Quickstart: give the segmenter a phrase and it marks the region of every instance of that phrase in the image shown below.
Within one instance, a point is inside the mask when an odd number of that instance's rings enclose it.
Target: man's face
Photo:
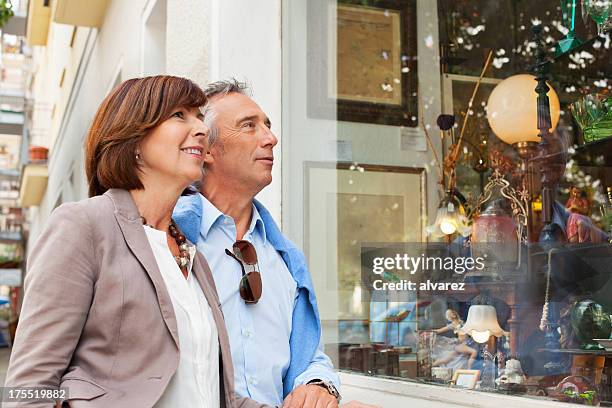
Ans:
[[[207,167],[207,180],[214,178],[223,183],[231,183],[231,186],[256,193],[272,182],[273,148],[279,142],[271,130],[271,124],[269,118],[253,100],[247,96],[237,93],[231,93],[225,96],[213,97],[209,103],[210,114],[214,115],[214,124],[218,130],[219,139],[209,150],[209,154],[205,154],[205,163]]]

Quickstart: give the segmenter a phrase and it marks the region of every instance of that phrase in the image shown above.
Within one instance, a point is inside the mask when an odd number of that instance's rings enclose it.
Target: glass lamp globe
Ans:
[[[512,145],[529,142],[539,142],[537,123],[537,94],[535,90],[537,83],[535,76],[528,74],[519,74],[507,78],[498,84],[490,94],[487,105],[487,116],[490,126],[497,137],[506,143]],[[560,113],[560,105],[558,96],[552,87],[548,84],[550,89],[548,93],[552,125],[552,132],[558,124]]]

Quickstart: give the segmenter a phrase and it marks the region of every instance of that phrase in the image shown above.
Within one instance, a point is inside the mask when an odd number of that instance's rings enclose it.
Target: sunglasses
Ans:
[[[242,299],[248,304],[256,304],[261,297],[262,293],[262,282],[260,273],[258,270],[258,263],[256,250],[250,242],[243,240],[239,240],[234,243],[232,247],[233,252],[225,248],[225,253],[234,259],[240,264],[242,272],[242,277],[239,286],[239,292]],[[247,273],[245,269],[244,265],[252,266],[253,270]]]

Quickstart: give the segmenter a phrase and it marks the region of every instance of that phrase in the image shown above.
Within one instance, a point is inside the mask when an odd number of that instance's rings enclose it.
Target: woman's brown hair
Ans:
[[[98,109],[88,133],[86,142],[85,163],[90,197],[100,195],[110,188],[118,188],[130,190],[144,188],[138,175],[139,167],[136,157],[136,148],[149,131],[170,117],[175,109],[179,107],[188,108],[204,106],[207,99],[203,91],[193,82],[185,78],[163,75],[150,77],[130,79],[117,86],[103,101]]]

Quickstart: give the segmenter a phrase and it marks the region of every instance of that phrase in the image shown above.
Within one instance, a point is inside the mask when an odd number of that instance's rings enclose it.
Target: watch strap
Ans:
[[[333,396],[336,398],[338,403],[340,402],[341,398],[341,397],[336,387],[330,382],[319,379],[314,379],[307,382],[307,385],[316,385],[322,387]]]

